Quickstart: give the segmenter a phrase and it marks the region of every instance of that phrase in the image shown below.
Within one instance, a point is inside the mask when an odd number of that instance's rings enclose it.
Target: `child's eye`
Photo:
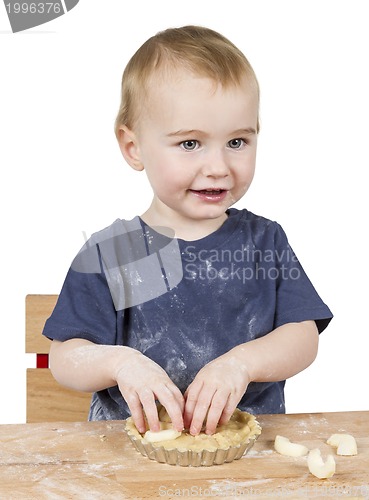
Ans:
[[[233,149],[239,149],[244,145],[247,143],[242,139],[240,138],[236,138],[234,139],[233,139],[228,142],[228,146]]]
[[[194,140],[186,140],[188,141],[184,141],[180,144],[182,148],[188,151],[192,151],[196,149],[198,146],[198,141]]]

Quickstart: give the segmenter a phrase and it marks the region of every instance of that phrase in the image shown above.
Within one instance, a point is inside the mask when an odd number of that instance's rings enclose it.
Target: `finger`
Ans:
[[[227,403],[224,408],[221,417],[220,417],[218,425],[224,425],[228,423],[236,408],[238,403],[239,403],[240,398],[239,398],[235,396],[231,395],[228,399]]]
[[[153,391],[147,387],[139,389],[138,393],[142,406],[146,416],[149,429],[155,432],[160,431],[160,426],[158,414],[157,406],[155,402],[155,397]]]
[[[144,414],[140,400],[138,395],[136,392],[126,391],[121,391],[123,397],[127,403],[128,406],[131,413],[132,418],[138,431],[142,434],[146,432],[147,428],[146,427],[146,422]]]
[[[208,413],[206,423],[206,428],[205,430],[206,434],[214,434],[218,425],[220,419],[223,414],[226,407],[228,403],[229,393],[224,391],[217,391],[214,395],[212,399],[210,407]]]
[[[176,386],[172,387],[163,386],[160,390],[156,392],[156,397],[165,408],[169,416],[172,423],[174,429],[180,432],[184,430],[183,414],[184,400],[182,394]]]
[[[182,393],[177,386],[173,384],[173,385],[169,387],[169,388],[173,394],[175,399],[179,405],[182,417],[183,417],[184,408],[185,404],[185,400],[183,395]]]
[[[194,436],[200,433],[204,422],[207,416],[208,411],[214,394],[216,389],[207,388],[202,390],[200,394],[193,412],[193,415],[190,427],[190,434],[194,435]]]
[[[193,414],[197,403],[200,392],[203,386],[203,383],[199,383],[195,380],[186,390],[184,396],[185,401],[184,414],[184,428],[189,429],[193,418]]]

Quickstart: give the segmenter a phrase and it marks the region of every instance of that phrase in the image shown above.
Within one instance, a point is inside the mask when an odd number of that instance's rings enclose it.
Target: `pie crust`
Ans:
[[[172,465],[189,466],[207,466],[223,464],[240,458],[249,451],[261,432],[261,427],[253,415],[236,409],[228,423],[217,427],[216,432],[210,436],[202,432],[196,436],[190,435],[187,431],[183,431],[180,437],[170,440],[150,443],[138,431],[131,417],[127,419],[125,429],[136,450],[151,460]],[[161,430],[171,429],[172,425],[162,407],[159,413],[161,425]]]

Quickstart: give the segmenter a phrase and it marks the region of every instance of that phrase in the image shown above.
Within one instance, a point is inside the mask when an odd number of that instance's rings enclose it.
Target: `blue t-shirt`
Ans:
[[[131,221],[117,220],[107,228],[93,235],[75,258],[67,275],[56,306],[42,333],[49,338],[63,341],[73,338],[83,338],[98,344],[128,346],[138,350],[160,365],[183,393],[203,366],[238,345],[263,336],[285,323],[315,320],[320,333],[325,329],[332,317],[330,310],[321,300],[289,245],[286,235],[279,224],[245,210],[232,209],[227,210],[228,218],[218,230],[206,237],[195,241],[188,241],[172,238],[164,228],[150,228],[138,216]],[[285,381],[268,383],[251,383],[237,407],[255,414],[285,413],[284,390]],[[126,419],[130,414],[128,407],[116,386],[94,393],[92,400],[89,419]]]

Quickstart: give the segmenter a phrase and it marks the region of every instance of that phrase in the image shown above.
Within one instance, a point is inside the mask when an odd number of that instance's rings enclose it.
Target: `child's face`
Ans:
[[[157,210],[163,221],[176,219],[189,222],[210,219],[224,218],[225,211],[245,194],[252,182],[255,166],[257,139],[258,101],[256,93],[251,90],[246,83],[238,87],[234,86],[225,89],[206,78],[200,78],[181,71],[165,82],[157,82],[152,85],[136,130],[137,150],[141,164],[145,170],[154,192],[154,200],[151,210]]]

